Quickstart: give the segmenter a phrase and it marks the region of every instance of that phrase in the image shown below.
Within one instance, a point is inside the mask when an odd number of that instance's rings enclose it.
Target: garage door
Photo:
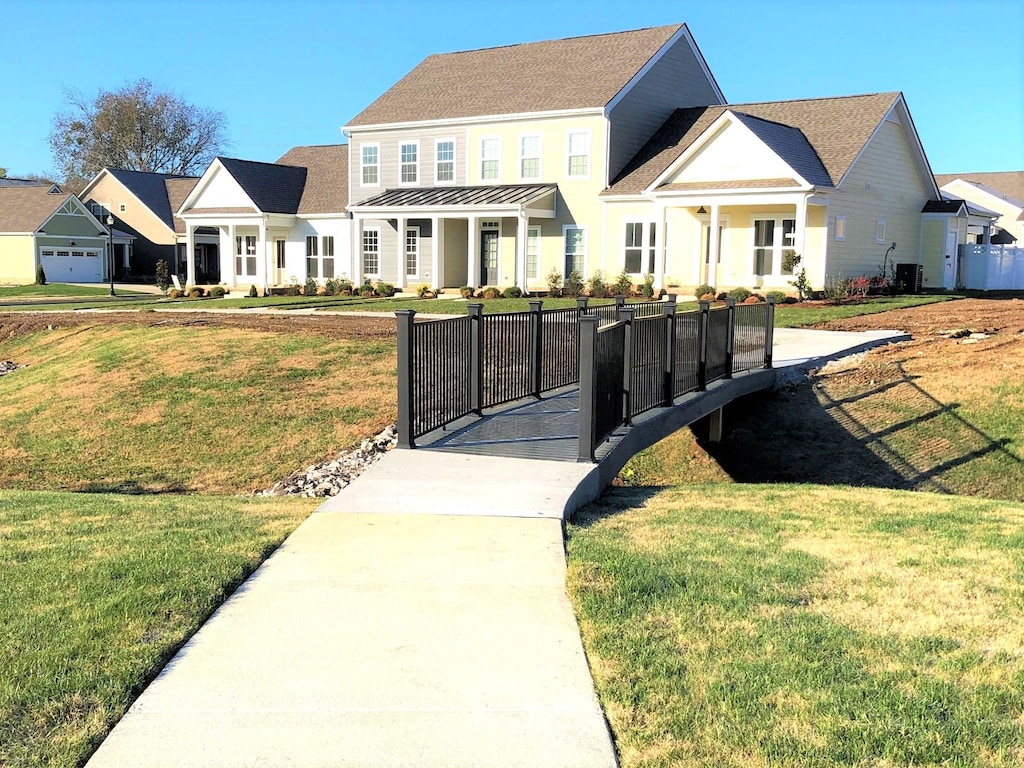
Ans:
[[[93,249],[40,249],[40,260],[48,281],[65,282],[103,282],[102,251]]]

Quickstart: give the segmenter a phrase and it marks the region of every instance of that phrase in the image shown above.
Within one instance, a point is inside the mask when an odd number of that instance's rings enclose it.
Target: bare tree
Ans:
[[[141,79],[114,91],[100,91],[93,101],[88,100],[80,93],[69,90],[65,94],[68,109],[54,116],[49,141],[55,162],[71,188],[90,178],[105,166],[141,171],[187,175],[199,173],[227,144],[225,114],[193,105],[174,94],[155,90],[149,81]]]

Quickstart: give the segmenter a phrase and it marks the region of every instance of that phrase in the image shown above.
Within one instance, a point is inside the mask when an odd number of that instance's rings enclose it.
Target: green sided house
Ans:
[[[0,187],[0,283],[28,284],[35,281],[37,267],[41,265],[49,281],[64,282],[100,283],[109,279],[108,230],[76,195],[64,193],[52,185],[26,186]],[[127,252],[133,239],[131,234],[113,229],[113,244]]]

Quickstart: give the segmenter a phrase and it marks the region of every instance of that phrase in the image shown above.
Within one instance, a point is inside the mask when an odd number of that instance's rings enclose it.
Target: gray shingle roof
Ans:
[[[299,214],[316,214],[343,213],[348,203],[348,167],[349,149],[347,144],[318,146],[298,146],[291,149],[277,161],[278,164],[302,167],[307,168],[307,175],[298,210]]]
[[[20,186],[0,187],[0,232],[34,232],[66,201],[74,195],[66,193],[50,193],[51,185],[22,185]]]
[[[261,212],[294,214],[298,212],[307,175],[307,168],[219,157],[217,159],[238,183]]]
[[[522,44],[429,56],[347,124],[354,126],[600,107],[607,105],[632,78],[684,25],[677,24],[616,33]]]
[[[726,109],[756,120],[744,120],[745,124],[757,125],[762,137],[768,136],[784,159],[830,186],[837,185],[900,95],[894,92],[853,96],[677,109],[602,194],[639,194],[675,161]],[[824,177],[815,166],[811,152],[818,158]]]
[[[107,172],[115,178],[170,228],[175,229],[173,213],[176,209],[169,200],[166,182],[170,180],[183,179],[191,179],[194,184],[198,179],[194,177],[170,174],[163,174],[111,168],[106,168]]]
[[[411,188],[390,189],[357,204],[360,207],[473,206],[514,205],[528,203],[544,195],[555,191],[558,186],[551,184],[536,184],[534,185],[506,185],[484,186]]]

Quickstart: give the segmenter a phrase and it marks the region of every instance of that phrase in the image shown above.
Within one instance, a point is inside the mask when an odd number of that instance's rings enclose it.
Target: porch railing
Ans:
[[[678,396],[705,388],[709,382],[757,367],[770,367],[774,304],[737,305],[731,300],[718,309],[703,301],[698,310],[677,313],[675,300],[627,304],[618,296],[615,304],[594,307],[582,298],[574,308],[543,310],[541,301],[530,301],[528,311],[485,315],[481,304],[469,304],[467,316],[416,323],[414,310],[398,310],[399,446],[412,448],[417,438],[473,413],[480,414],[487,408],[580,383],[580,460],[593,461],[595,448],[617,428],[645,411],[671,404]]]

